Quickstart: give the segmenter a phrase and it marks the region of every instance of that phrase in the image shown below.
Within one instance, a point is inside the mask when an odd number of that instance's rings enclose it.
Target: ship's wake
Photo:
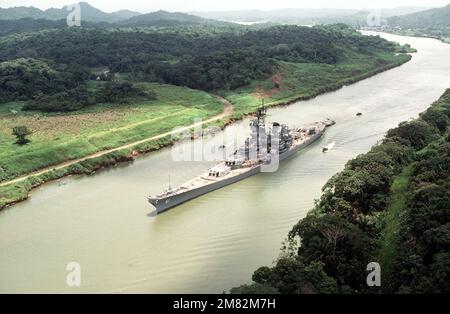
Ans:
[[[332,143],[328,145],[323,147],[325,151],[328,151],[334,148],[336,144],[334,141],[333,143]]]

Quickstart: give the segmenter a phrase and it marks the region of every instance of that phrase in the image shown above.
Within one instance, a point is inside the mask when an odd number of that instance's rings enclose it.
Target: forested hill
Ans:
[[[237,24],[206,19],[188,14],[173,12],[160,11],[128,18],[124,18],[131,15],[125,12],[120,16],[124,17],[122,21],[118,21],[114,23],[108,22],[102,22],[103,19],[99,18],[86,19],[81,22],[83,28],[98,29],[137,28],[164,28],[187,27],[211,27],[232,29],[237,29],[241,27]],[[68,12],[64,11],[65,15],[61,15],[61,19],[33,18],[29,17],[17,19],[0,19],[0,37],[17,33],[30,33],[52,29],[61,29],[68,28],[65,16]]]
[[[104,66],[115,72],[130,72],[134,74],[145,75],[148,79],[163,80],[167,82],[206,90],[235,88],[247,84],[249,79],[260,77],[270,72],[275,60],[293,61],[297,62],[334,64],[345,60],[347,51],[362,54],[374,54],[381,51],[394,52],[396,48],[394,44],[378,37],[365,37],[347,27],[342,25],[333,27],[314,28],[291,26],[280,26],[254,31],[236,32],[232,31],[216,33],[200,28],[182,31],[176,29],[164,31],[153,30],[139,31],[130,31],[91,29],[67,29],[43,32],[30,35],[6,37],[1,41],[0,62],[23,57],[50,60],[57,63],[82,65],[89,67]]]
[[[450,4],[445,7],[433,9],[411,14],[401,16],[397,16],[388,18],[388,22],[391,27],[400,27],[403,29],[415,29],[438,28],[450,28]]]
[[[253,274],[254,284],[233,289],[232,293],[281,293],[292,294],[315,293],[403,293],[450,294],[450,93],[450,89],[417,120],[403,123],[397,128],[390,130],[382,143],[376,146],[368,153],[358,157],[347,164],[344,171],[334,176],[323,188],[323,194],[313,211],[293,228],[289,235],[290,243],[301,243],[285,251],[273,267],[262,267]],[[366,283],[367,265],[373,261],[381,264],[381,287],[369,288]]]
[[[408,15],[393,17],[387,19],[390,31],[406,35],[423,36],[431,37],[440,39],[445,42],[450,43],[450,4],[445,7],[433,9]]]
[[[201,12],[193,12],[192,14],[207,18],[227,21],[244,22],[260,22],[264,21],[277,23],[303,25],[313,25],[328,24],[343,23],[354,26],[365,26],[367,22],[367,16],[373,12],[369,10],[340,9],[284,9],[264,11],[260,10],[227,11]],[[417,12],[427,10],[427,7],[412,7],[407,7],[385,8],[380,10],[383,17],[398,16]]]
[[[165,11],[160,10],[160,11],[140,15],[132,17],[126,20],[119,22],[119,24],[123,26],[138,27],[161,26],[174,26],[183,25],[187,26],[192,25],[203,25],[226,26],[233,26],[233,23],[221,22],[216,20],[208,19],[184,13],[177,12],[173,13]]]
[[[276,26],[259,29],[245,28],[201,26],[161,28],[117,29],[83,27],[46,30],[37,33],[17,34],[0,37],[0,63],[5,62],[1,68],[2,74],[0,103],[18,100],[30,100],[41,92],[48,95],[53,89],[56,93],[73,84],[84,90],[85,81],[99,77],[92,70],[102,68],[112,76],[118,75],[130,81],[160,82],[208,91],[227,91],[248,85],[255,80],[269,78],[278,72],[282,62],[289,62],[297,64],[348,65],[342,68],[359,76],[365,71],[378,71],[409,61],[409,56],[395,54],[401,51],[399,45],[377,37],[363,36],[358,32],[343,24],[323,27]],[[39,70],[33,70],[34,65],[46,63],[52,73],[57,73],[58,80],[49,80],[45,73]],[[358,69],[350,70],[357,61],[361,63]],[[30,73],[42,73],[42,78]],[[23,89],[33,93],[22,94]],[[11,62],[20,58],[21,62]],[[333,85],[343,84],[336,81]]]
[[[0,20],[0,36],[10,35],[16,33],[24,33],[35,32],[48,29],[59,29],[67,27],[67,20],[53,20],[43,19],[23,18],[15,20]]]
[[[144,14],[128,10],[123,10],[111,13],[104,12],[92,6],[86,2],[80,2],[81,16],[81,21],[83,26],[91,26],[95,23],[109,23],[111,28],[120,26],[141,27],[149,27],[153,26],[160,27],[164,27],[184,25],[202,25],[231,26],[232,23],[218,21],[184,13],[174,12],[160,11]],[[55,8],[51,8],[44,11],[33,7],[15,7],[6,9],[0,8],[0,21],[2,25],[11,28],[15,25],[23,26],[26,22],[29,25],[46,23],[51,26],[65,22],[67,17],[70,12],[66,7],[59,9]],[[0,27],[0,34],[5,32]],[[14,23],[18,20],[21,20],[20,24]]]

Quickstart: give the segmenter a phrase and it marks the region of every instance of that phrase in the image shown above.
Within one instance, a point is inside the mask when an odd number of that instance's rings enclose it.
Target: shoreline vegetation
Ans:
[[[170,136],[154,141],[150,141],[132,148],[118,151],[83,161],[73,165],[57,170],[51,170],[43,174],[31,177],[22,181],[0,186],[0,210],[4,209],[28,199],[31,191],[36,188],[46,183],[57,180],[67,176],[78,175],[91,175],[103,169],[117,165],[119,163],[130,163],[140,156],[156,151],[162,148],[168,147],[174,144],[172,137]],[[299,101],[311,99],[328,92],[336,91],[343,87],[376,75],[391,69],[402,65],[411,60],[411,55],[403,55],[404,57],[392,63],[367,72],[351,78],[347,78],[338,83],[327,86],[322,86],[319,90],[311,91],[309,95],[293,95],[287,98],[267,103],[268,107],[286,106]],[[252,106],[247,107],[246,111],[240,111],[230,117],[227,117],[218,122],[205,125],[205,127],[212,124],[223,129],[227,126],[252,114],[259,105],[257,99]]]
[[[415,120],[401,123],[398,127],[388,131],[384,140],[369,152],[349,161],[343,171],[333,176],[323,188],[323,193],[312,211],[291,230],[279,257],[271,267],[262,267],[253,273],[253,283],[232,289],[231,294],[257,294],[261,293],[302,294],[442,294],[450,292],[450,249],[448,240],[450,235],[450,88],[443,95]],[[381,266],[381,287],[369,287],[366,283],[368,262],[378,262]]]
[[[441,41],[443,43],[450,44],[450,31],[448,34],[444,35],[433,35],[421,30],[401,30],[389,29],[387,30],[383,30],[386,32],[394,35],[405,36],[434,39]]]

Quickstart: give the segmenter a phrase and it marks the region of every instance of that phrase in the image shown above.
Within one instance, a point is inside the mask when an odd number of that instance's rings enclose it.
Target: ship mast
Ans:
[[[260,150],[260,131],[263,126],[265,129],[265,118],[267,114],[267,110],[265,106],[265,100],[263,96],[262,101],[262,105],[261,107],[257,109],[256,118],[257,116],[257,155],[259,158]]]

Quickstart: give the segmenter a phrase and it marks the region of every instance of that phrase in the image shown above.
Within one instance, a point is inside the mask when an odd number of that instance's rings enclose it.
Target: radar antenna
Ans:
[[[265,128],[265,119],[267,115],[267,109],[265,105],[265,100],[266,99],[262,98],[262,103],[261,107],[257,109],[256,118],[257,116],[257,154],[259,158],[260,152],[260,136],[261,128]]]
[[[264,125],[265,123],[265,118],[267,115],[267,109],[265,105],[265,100],[266,99],[262,98],[262,105],[257,110],[256,116],[258,120],[258,125]]]

